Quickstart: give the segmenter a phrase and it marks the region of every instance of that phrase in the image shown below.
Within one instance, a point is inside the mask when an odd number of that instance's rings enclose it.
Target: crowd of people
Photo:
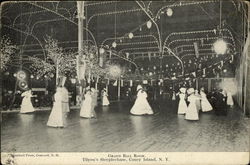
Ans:
[[[179,100],[178,104],[177,115],[185,115],[185,120],[199,120],[199,112],[207,112],[215,110],[216,115],[226,115],[228,106],[234,106],[232,95],[231,93],[221,89],[212,91],[208,98],[203,87],[198,91],[193,88],[189,88],[181,87],[178,92],[173,91],[171,98],[173,102],[174,101]],[[51,127],[64,127],[67,125],[66,121],[67,115],[70,111],[69,102],[69,93],[67,89],[63,85],[57,86],[57,88],[53,98],[53,106],[48,120],[47,125]],[[132,96],[131,87],[126,92],[126,97],[129,102],[134,102],[130,112],[133,115],[153,115],[154,112],[149,103],[150,98],[148,97],[147,90],[144,85],[138,85],[136,89],[136,93],[135,97]],[[96,114],[95,109],[98,104],[98,95],[99,91],[91,86],[86,87],[82,96],[78,98],[80,106],[80,117],[85,118],[96,118]],[[29,88],[27,91],[23,92],[21,96],[23,97],[21,107],[20,113],[31,113],[35,111],[30,98],[34,97],[34,96]],[[101,92],[101,100],[102,106],[108,106],[110,103],[108,97],[108,91],[104,87]]]
[[[66,122],[67,115],[69,111],[70,113],[68,99],[69,101],[67,90],[65,87],[61,86],[59,87],[58,87],[54,96],[54,102],[53,107],[48,120],[47,125],[53,127],[66,127],[67,123]],[[98,96],[98,92],[99,91],[94,88],[90,88],[89,85],[85,90],[85,92],[82,99],[80,109],[80,117],[87,118],[96,118],[96,116],[95,109],[98,104],[97,101]],[[108,97],[105,87],[102,91],[102,104],[103,106],[107,106],[110,104],[107,95]]]
[[[178,114],[184,114],[186,120],[199,120],[199,111],[205,112],[212,111],[213,109],[207,98],[207,97],[204,91],[204,88],[201,88],[200,91],[196,90],[193,88],[185,89],[187,88],[182,87],[181,89],[180,87],[180,92],[176,94],[179,95],[180,100],[179,103],[178,110]],[[188,106],[187,104],[188,102]]]

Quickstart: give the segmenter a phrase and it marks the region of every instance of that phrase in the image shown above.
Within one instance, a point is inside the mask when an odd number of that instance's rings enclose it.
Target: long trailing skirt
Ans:
[[[107,96],[105,95],[103,96],[102,105],[105,106],[110,104],[110,103]]]
[[[196,104],[195,105],[195,100],[194,102],[190,102],[189,107],[188,105],[187,111],[185,117],[186,120],[199,120],[199,117]]]
[[[136,115],[153,114],[152,108],[150,106],[146,98],[142,97],[138,97],[135,102],[131,110],[130,109],[130,113]]]
[[[93,101],[91,97],[91,96],[89,97],[85,97],[85,99],[82,104],[80,112],[80,116],[86,118],[90,118],[95,117],[95,112],[94,110],[92,101]]]
[[[54,102],[54,104],[48,120],[47,125],[47,126],[56,127],[65,127],[66,125],[66,113],[63,109],[62,106],[62,104],[63,103],[55,101],[57,102]]]
[[[196,106],[198,111],[202,110],[201,109],[201,101],[202,100],[198,99],[196,101]]]
[[[202,112],[206,112],[214,110],[213,109],[211,105],[207,99],[208,98],[202,98],[201,101],[201,106]]]
[[[228,94],[227,97],[227,105],[233,106],[234,104],[234,102],[231,94]]]
[[[187,108],[188,108],[186,103],[184,99],[180,99],[179,102],[178,110],[178,114],[185,114],[187,110]]]
[[[30,113],[35,111],[35,110],[31,102],[31,98],[29,97],[24,97],[22,101],[20,112],[21,113]]]

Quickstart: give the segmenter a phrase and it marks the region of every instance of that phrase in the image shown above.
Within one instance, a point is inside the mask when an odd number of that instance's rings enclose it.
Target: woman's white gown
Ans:
[[[131,110],[130,111],[131,114],[138,115],[149,114],[153,114],[152,108],[150,106],[147,100],[147,93],[145,91],[139,90],[137,94],[137,97],[135,102]]]
[[[93,90],[91,93],[92,99],[91,103],[92,101],[92,106],[93,112],[94,110],[97,105],[97,101],[98,93],[97,94],[98,91],[97,90]]]
[[[201,99],[201,106],[202,112],[207,112],[213,110],[213,109],[207,98],[205,93],[202,91],[200,91]]]
[[[80,116],[86,118],[91,118],[95,116],[95,112],[94,114],[92,106],[92,100],[93,102],[91,92],[87,92],[85,95],[85,99],[82,103],[81,109],[80,112]]]
[[[178,113],[179,114],[185,114],[187,110],[187,105],[185,99],[185,94],[184,93],[180,93],[179,95],[180,101],[179,99]]]
[[[62,105],[62,101],[63,97],[61,92],[56,92],[54,96],[55,101],[47,123],[47,126],[56,127],[65,127],[66,125],[66,113],[63,109]]]
[[[102,105],[105,106],[109,105],[110,103],[107,96],[108,96],[106,92],[104,90],[102,100]]]
[[[197,110],[200,111],[201,109],[201,96],[199,94],[195,94],[195,95],[198,99],[196,101]]]
[[[199,117],[197,108],[196,103],[197,99],[199,99],[198,97],[193,94],[188,97],[188,101],[190,102],[188,106],[187,111],[185,117],[186,120],[199,120]]]
[[[31,99],[32,95],[30,91],[25,91],[27,92],[22,93],[22,95],[21,95],[23,98],[21,105],[20,113],[27,113],[34,112],[35,110],[32,104]]]
[[[62,89],[62,107],[64,111],[69,112],[70,112],[69,103],[69,96],[67,95],[69,95],[68,91],[64,86]]]
[[[227,92],[227,105],[233,106],[234,104],[234,103],[231,92]]]

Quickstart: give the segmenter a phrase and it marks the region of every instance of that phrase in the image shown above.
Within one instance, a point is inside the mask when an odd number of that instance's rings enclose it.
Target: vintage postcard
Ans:
[[[6,1],[1,3],[1,89],[1,163],[5,165],[47,165],[136,164],[187,164],[232,165],[249,163],[250,133],[250,100],[249,13],[249,2],[242,0],[162,0],[158,1]]]

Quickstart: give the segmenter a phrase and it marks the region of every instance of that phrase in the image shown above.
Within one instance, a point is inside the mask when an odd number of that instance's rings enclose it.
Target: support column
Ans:
[[[211,92],[211,79],[208,78],[207,80],[208,82],[208,92]]]
[[[198,79],[197,77],[196,80],[196,90],[199,90]]]
[[[56,80],[56,86],[58,86],[58,82],[59,74],[59,65],[58,67],[59,63],[57,58],[56,60],[56,76],[55,74]]]
[[[83,85],[82,80],[84,80],[84,76],[86,74],[81,72],[85,72],[85,69],[84,69],[80,71],[81,65],[81,63],[80,63],[82,56],[84,59],[83,54],[83,29],[84,23],[83,25],[84,17],[84,1],[77,1],[77,5],[78,27],[78,55],[76,57],[76,66],[78,81],[80,85],[79,88],[80,88],[79,93],[81,96],[82,94],[82,89]]]
[[[108,89],[109,91],[108,87],[108,84],[106,84],[106,91],[108,95]]]
[[[121,81],[120,76],[117,83],[118,83],[118,100],[120,100],[120,90],[121,84],[120,79]]]

